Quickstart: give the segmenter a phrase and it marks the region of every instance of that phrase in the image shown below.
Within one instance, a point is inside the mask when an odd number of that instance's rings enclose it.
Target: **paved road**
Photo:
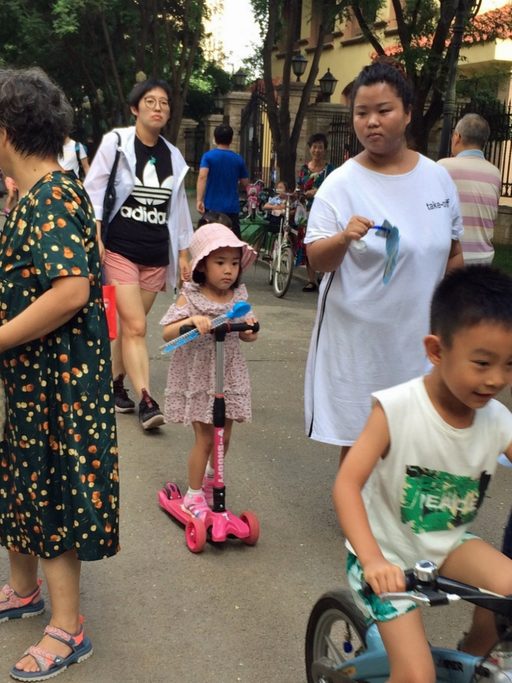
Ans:
[[[209,544],[201,555],[194,555],[186,548],[183,528],[158,508],[157,493],[166,480],[174,480],[185,487],[187,454],[192,442],[191,429],[169,425],[155,433],[142,433],[135,415],[119,416],[119,430],[122,494],[122,551],[115,559],[83,565],[82,602],[87,632],[95,646],[95,657],[63,674],[70,683],[199,683],[304,683],[303,642],[308,613],[319,594],[342,583],[345,552],[330,496],[338,456],[336,448],[312,442],[303,436],[303,371],[316,305],[316,295],[303,294],[297,280],[284,300],[275,299],[266,281],[266,269],[259,265],[245,276],[252,303],[263,327],[258,343],[244,345],[252,379],[254,416],[251,425],[236,425],[227,464],[227,503],[236,512],[251,508],[261,523],[261,541],[251,549],[235,542],[215,547]],[[3,624],[0,651],[0,681],[8,681],[7,671],[27,646],[37,640],[49,617],[45,616]],[[512,473],[501,467],[475,531],[498,544],[510,505]],[[160,334],[158,322],[172,300],[171,295],[160,295],[149,319],[152,392],[162,401],[169,361],[159,354]],[[453,645],[463,628],[464,607],[426,613],[432,641]],[[4,550],[0,554],[0,575],[7,579],[7,558]]]

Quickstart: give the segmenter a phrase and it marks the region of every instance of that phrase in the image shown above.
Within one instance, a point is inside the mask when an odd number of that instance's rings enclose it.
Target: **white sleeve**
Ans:
[[[93,207],[96,219],[101,221],[103,216],[103,202],[111,170],[114,163],[118,140],[117,135],[113,132],[109,132],[104,136],[93,160],[84,182],[84,186],[91,200]]]
[[[179,191],[173,196],[172,201],[176,201],[177,216],[179,233],[178,238],[178,251],[188,249],[193,233],[193,226],[185,189],[184,181]],[[179,159],[180,167],[186,166],[186,163],[182,155],[176,147],[172,152],[173,162]]]
[[[311,243],[317,240],[330,237],[344,230],[343,221],[336,207],[326,198],[317,195],[313,203],[308,219],[305,239],[305,243]]]
[[[446,188],[449,192],[452,226],[451,236],[452,240],[458,241],[464,232],[458,189],[449,172],[442,162],[443,160],[437,162],[436,168],[443,168],[443,181],[446,185]]]
[[[193,233],[193,225],[184,187],[179,193],[177,198],[178,206],[179,235],[178,248],[180,250],[188,249]]]
[[[88,158],[87,157],[87,153],[84,147],[80,142],[79,144],[79,155],[80,159]]]

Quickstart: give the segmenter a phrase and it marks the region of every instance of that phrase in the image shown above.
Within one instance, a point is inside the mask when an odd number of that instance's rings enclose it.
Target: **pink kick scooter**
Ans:
[[[215,334],[216,350],[216,382],[213,412],[214,434],[214,465],[213,508],[206,515],[204,520],[193,516],[182,508],[183,498],[176,483],[166,483],[163,489],[158,494],[160,506],[176,519],[185,525],[185,535],[187,546],[191,552],[198,553],[204,549],[207,539],[217,542],[222,542],[229,538],[238,538],[248,545],[255,545],[259,537],[259,521],[254,513],[246,511],[239,516],[234,515],[230,510],[226,509],[226,489],[224,481],[224,445],[225,405],[223,384],[224,368],[224,341],[227,333],[251,330],[258,332],[260,323],[255,324],[222,322],[217,324],[217,319],[212,322],[211,334]],[[184,332],[183,336],[166,345],[164,349],[175,348],[180,345],[180,341],[185,335],[189,335],[186,341],[198,335],[190,332],[196,329],[184,325],[180,331]],[[244,317],[250,309],[250,305],[241,303],[235,305],[234,310],[227,314],[228,317]]]

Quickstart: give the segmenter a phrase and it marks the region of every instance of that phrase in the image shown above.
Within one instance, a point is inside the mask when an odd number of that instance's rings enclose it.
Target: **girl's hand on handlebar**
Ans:
[[[383,558],[369,561],[364,567],[364,578],[370,585],[376,595],[387,592],[401,592],[405,590],[405,579],[403,571],[400,567],[392,564]]]
[[[342,233],[346,244],[348,245],[353,241],[357,241],[364,237],[374,225],[374,221],[368,219],[360,216],[353,216],[349,221],[344,232]]]
[[[195,326],[200,334],[204,334],[208,333],[211,329],[211,319],[205,316],[201,316],[197,315],[198,316],[190,316],[190,324]]]
[[[254,341],[257,339],[258,333],[253,332],[251,329],[247,331],[239,333],[239,339],[242,341]],[[243,322],[249,325],[254,325],[258,320],[254,317],[249,317],[251,318],[246,318]]]

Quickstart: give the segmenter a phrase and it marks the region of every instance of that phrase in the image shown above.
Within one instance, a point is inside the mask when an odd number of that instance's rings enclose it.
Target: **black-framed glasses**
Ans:
[[[162,99],[157,100],[157,98],[151,97],[144,97],[143,100],[148,109],[155,109],[157,103],[162,110],[167,110],[170,108],[170,104],[168,100]]]

